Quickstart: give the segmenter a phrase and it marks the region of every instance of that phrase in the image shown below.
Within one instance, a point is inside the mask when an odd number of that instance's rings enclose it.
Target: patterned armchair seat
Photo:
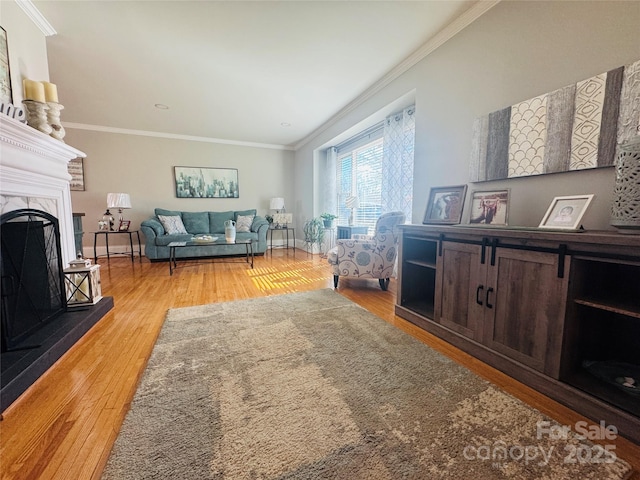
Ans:
[[[334,287],[337,288],[340,275],[358,278],[373,278],[378,279],[382,290],[387,290],[390,278],[394,273],[397,255],[399,229],[397,227],[405,222],[405,215],[401,212],[389,212],[380,216],[376,223],[374,235],[370,236],[361,236],[357,238],[337,240],[337,245],[327,253],[328,263],[332,265],[334,280]]]

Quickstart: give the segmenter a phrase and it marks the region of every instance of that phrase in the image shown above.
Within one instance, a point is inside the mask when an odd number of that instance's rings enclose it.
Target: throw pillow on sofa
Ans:
[[[250,210],[240,211],[235,211],[234,214],[234,219],[237,223],[238,219],[238,216],[246,216],[250,215],[255,216],[257,215],[257,210],[255,209],[248,209]]]
[[[238,215],[236,223],[236,232],[250,232],[254,217],[254,215]]]
[[[209,216],[208,212],[182,212],[182,218],[184,226],[187,232],[191,234],[203,234],[210,233],[209,220]]]
[[[158,218],[162,224],[164,228],[167,235],[178,234],[186,234],[188,233],[185,228],[180,216],[172,216],[158,215]]]
[[[209,232],[212,233],[220,233],[224,234],[225,230],[225,223],[229,220],[235,220],[233,211],[227,211],[225,212],[209,212],[209,223],[210,221]]]

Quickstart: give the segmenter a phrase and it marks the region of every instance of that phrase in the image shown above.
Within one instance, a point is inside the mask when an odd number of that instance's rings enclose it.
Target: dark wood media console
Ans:
[[[615,381],[615,371],[640,371],[640,235],[625,235],[608,232],[570,233],[488,227],[404,225],[401,238],[396,314],[593,420],[616,426],[622,435],[640,444],[640,392],[624,387]],[[613,378],[594,374],[594,365],[614,371]]]

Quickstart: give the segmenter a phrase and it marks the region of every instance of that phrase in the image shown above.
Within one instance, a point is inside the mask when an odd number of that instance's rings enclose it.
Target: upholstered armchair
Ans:
[[[360,236],[350,239],[337,239],[337,245],[328,252],[327,258],[332,267],[334,278],[334,287],[337,288],[340,275],[358,278],[373,278],[378,279],[382,290],[387,290],[390,278],[394,273],[397,255],[399,229],[397,227],[405,222],[405,215],[401,212],[389,212],[380,216],[376,223],[374,235],[370,236]]]

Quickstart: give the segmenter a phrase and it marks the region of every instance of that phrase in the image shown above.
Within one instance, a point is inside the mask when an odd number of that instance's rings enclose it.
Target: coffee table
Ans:
[[[246,249],[246,262],[251,265],[252,270],[254,266],[254,252],[253,245],[258,241],[254,239],[244,240],[237,240],[234,242],[227,242],[223,237],[215,241],[209,242],[183,241],[185,242],[172,242],[167,245],[170,249],[169,256],[169,261],[170,275],[172,275],[174,270],[177,268],[176,249],[187,247],[215,247],[239,244],[244,244]],[[225,258],[213,256],[211,257],[200,257],[192,258],[189,260],[208,259]]]

